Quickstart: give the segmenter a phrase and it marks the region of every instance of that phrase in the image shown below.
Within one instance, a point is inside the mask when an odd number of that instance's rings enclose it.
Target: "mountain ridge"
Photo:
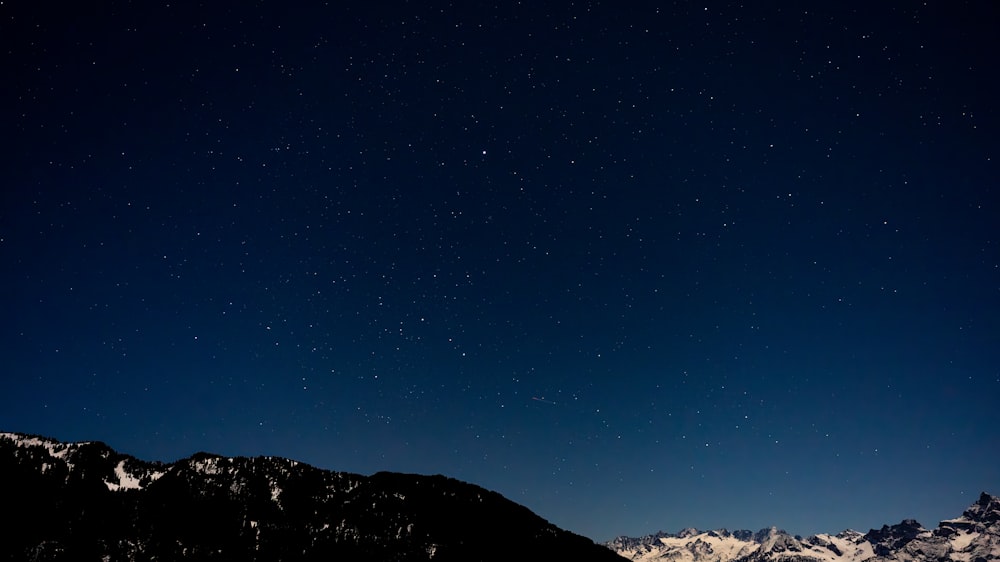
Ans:
[[[506,560],[531,553],[561,559],[607,561],[622,560],[616,554],[586,538],[561,529],[497,493],[441,475],[420,475],[380,472],[368,476],[325,470],[283,457],[226,457],[202,451],[170,463],[143,460],[118,452],[102,442],[63,443],[44,436],[0,432],[0,473],[7,482],[16,482],[5,499],[6,510],[19,516],[4,529],[8,537],[0,543],[0,560],[63,560],[102,559],[140,561],[159,559],[214,560],[327,560],[333,558],[373,560]]]
[[[943,520],[934,530],[926,529],[915,520],[909,519],[863,533],[848,529],[835,534],[817,534],[807,537],[793,536],[775,527],[758,531],[720,529],[709,531],[686,528],[676,533],[660,532],[640,537],[619,536],[604,545],[628,559],[639,562],[666,560],[672,562],[925,562],[955,561],[960,562],[986,562],[1000,559],[1000,498],[983,491],[978,500],[956,518]]]
[[[1000,559],[1000,498],[985,492],[958,517],[942,521],[932,530],[910,518],[863,533],[852,530],[801,537],[772,526],[758,531],[686,528],[676,533],[660,532],[640,537],[621,536],[601,545],[552,525],[526,508],[484,488],[444,476],[377,472],[369,476],[321,469],[302,462],[275,456],[229,457],[202,451],[172,462],[146,461],[117,451],[101,441],[66,443],[43,436],[19,433],[0,433],[0,475],[9,482],[6,506],[19,517],[5,528],[9,537],[0,543],[0,560],[61,560],[102,558],[129,561],[181,558],[193,560],[319,560],[337,556],[369,560],[505,560],[528,553],[561,559],[696,562],[986,562]],[[490,522],[503,521],[499,530]]]

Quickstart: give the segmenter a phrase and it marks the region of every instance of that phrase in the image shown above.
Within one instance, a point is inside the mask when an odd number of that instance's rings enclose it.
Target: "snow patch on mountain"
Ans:
[[[52,458],[60,460],[72,467],[70,460],[71,455],[81,446],[89,444],[89,442],[71,443],[61,443],[56,441],[38,437],[5,432],[0,434],[0,439],[5,439],[11,441],[17,446],[22,448],[39,447],[44,448]]]
[[[810,546],[811,553],[820,560],[829,562],[848,561],[857,561],[868,560],[874,556],[872,544],[864,540],[864,534],[848,530],[836,535],[820,534],[811,537],[804,542]]]
[[[70,473],[77,471],[77,466],[88,453],[96,453],[95,457],[99,458],[106,470],[103,480],[109,491],[134,490],[140,489],[162,476],[165,472],[149,469],[150,463],[137,463],[134,458],[116,453],[102,443],[92,442],[62,443],[50,438],[13,433],[1,432],[0,439],[14,444],[19,450],[23,449],[28,456],[42,454],[40,466],[43,475],[62,466]]]
[[[125,461],[123,460],[116,465],[114,472],[118,482],[114,482],[106,480],[105,483],[109,490],[115,491],[132,489],[133,490],[141,489],[140,479],[134,475],[128,473],[125,469]]]

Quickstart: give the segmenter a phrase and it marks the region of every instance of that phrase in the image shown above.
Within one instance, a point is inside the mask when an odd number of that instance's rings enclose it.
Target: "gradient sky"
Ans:
[[[498,491],[558,525],[598,540],[686,527],[755,529],[775,525],[800,534],[874,527],[912,517],[927,526],[960,514],[984,490],[1000,494],[1000,83],[996,70],[1000,10],[991,2],[655,3],[305,3],[221,2],[0,3],[2,134],[0,216],[0,428],[73,440],[99,440],[142,459],[172,461],[202,450],[228,455],[280,455],[337,471],[441,473]]]

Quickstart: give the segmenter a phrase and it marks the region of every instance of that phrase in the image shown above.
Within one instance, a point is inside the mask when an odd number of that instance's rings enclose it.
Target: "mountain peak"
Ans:
[[[875,555],[886,556],[895,551],[899,550],[926,530],[915,519],[906,519],[895,525],[885,525],[879,530],[872,529],[865,535],[865,539],[873,544]]]
[[[1000,497],[991,495],[983,491],[978,501],[965,511],[963,515],[972,520],[983,523],[995,523],[1000,521]]]
[[[693,527],[682,528],[676,535],[679,538],[685,538],[695,536],[702,532]]]

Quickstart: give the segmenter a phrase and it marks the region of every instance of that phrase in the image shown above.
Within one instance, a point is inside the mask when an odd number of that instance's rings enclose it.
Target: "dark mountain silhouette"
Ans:
[[[0,433],[0,476],[7,487],[3,502],[8,522],[0,530],[0,560],[258,560],[263,561],[358,560],[374,561],[471,560],[496,561],[539,557],[563,560],[622,561],[616,554],[584,537],[557,528],[525,508],[496,493],[446,477],[382,472],[369,476],[324,470],[278,457],[226,458],[202,452],[173,463],[146,462],[116,452],[101,442],[66,443],[43,437]]]

